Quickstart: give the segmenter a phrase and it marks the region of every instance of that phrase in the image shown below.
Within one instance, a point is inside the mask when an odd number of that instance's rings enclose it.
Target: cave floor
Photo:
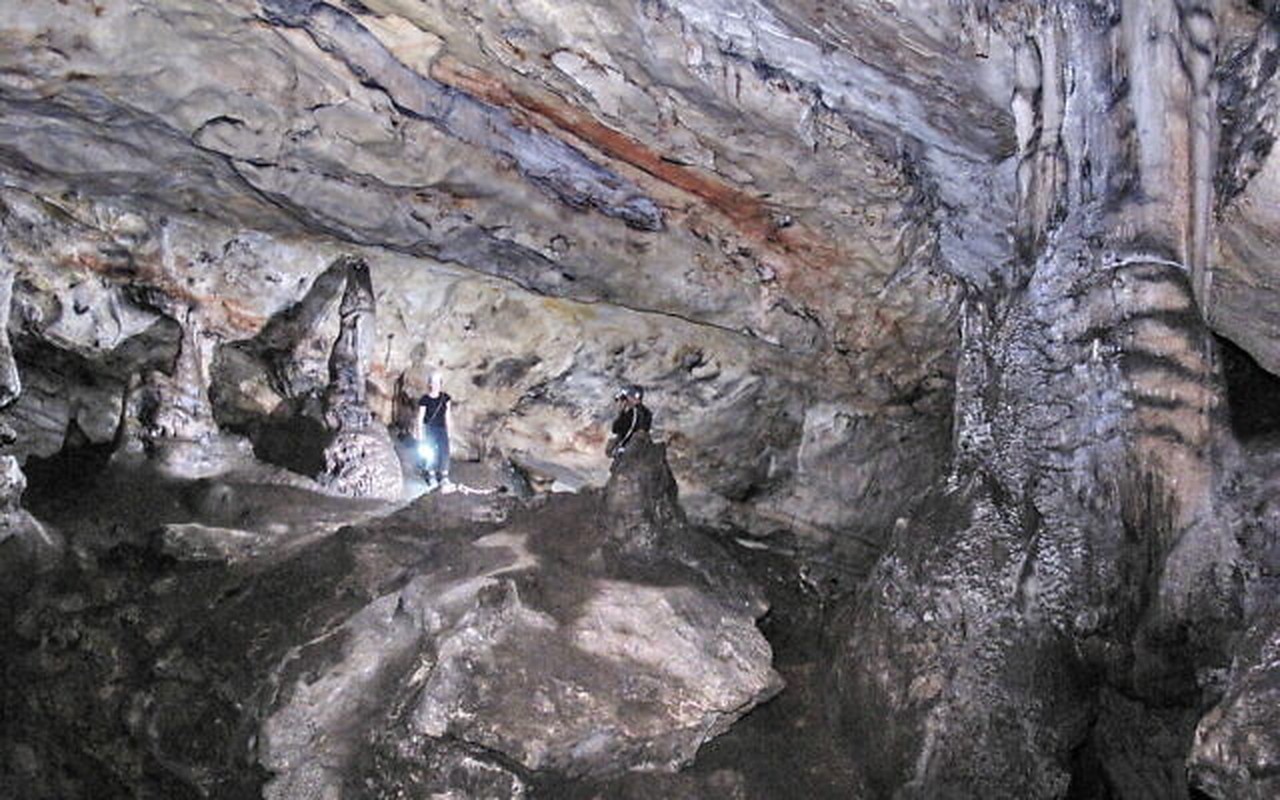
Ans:
[[[65,537],[73,556],[59,571],[41,578],[42,591],[8,595],[0,621],[8,648],[23,645],[13,633],[21,618],[32,619],[32,602],[95,604],[94,587],[135,586],[135,590],[167,580],[185,581],[211,563],[227,563],[229,573],[257,574],[306,548],[315,547],[344,526],[402,525],[417,516],[424,525],[484,528],[502,508],[521,501],[494,493],[459,492],[429,502],[393,503],[347,499],[317,493],[276,470],[253,464],[209,479],[171,479],[146,470],[116,469],[101,463],[86,475],[86,464],[64,464],[35,473],[27,503],[34,514]],[[694,763],[678,773],[629,773],[603,780],[567,779],[537,774],[527,776],[536,798],[735,798],[767,800],[783,797],[828,798],[861,796],[858,778],[827,730],[822,677],[822,605],[798,578],[797,565],[781,553],[737,547],[727,538],[723,544],[765,590],[772,609],[759,625],[773,647],[775,664],[788,686],[703,748]],[[24,675],[11,670],[6,677],[7,704],[23,702],[23,683],[59,680],[47,675]],[[460,484],[484,490],[484,471],[461,467]],[[67,731],[34,732],[29,727],[22,732],[51,744],[66,740]],[[232,550],[209,547],[207,534],[220,541],[231,531],[241,534]],[[170,781],[153,771],[148,779],[161,787]],[[421,486],[410,482],[410,498],[421,493]],[[74,769],[91,776],[96,769],[80,765]],[[84,698],[78,688],[71,687],[67,696]],[[246,788],[261,777],[246,776]],[[191,614],[203,606],[191,603]]]
[[[828,723],[830,704],[826,688],[823,636],[825,605],[798,576],[796,562],[779,552],[735,546],[730,535],[725,537],[725,546],[766,591],[771,611],[758,623],[774,651],[774,665],[787,683],[783,692],[752,710],[722,735],[704,746],[693,763],[677,774],[633,773],[604,781],[546,782],[538,786],[534,796],[548,800],[724,800],[781,800],[788,797],[809,800],[845,800],[869,796],[855,765]]]

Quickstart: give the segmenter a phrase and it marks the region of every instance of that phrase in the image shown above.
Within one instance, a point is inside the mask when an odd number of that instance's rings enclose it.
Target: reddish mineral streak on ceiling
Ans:
[[[840,261],[839,249],[799,223],[785,225],[778,223],[768,204],[759,198],[698,171],[666,159],[646,145],[600,122],[587,112],[541,93],[537,95],[511,87],[500,78],[446,56],[433,62],[430,76],[441,83],[518,114],[523,121],[545,132],[587,144],[605,156],[628,165],[665,184],[697,198],[730,222],[741,235],[774,255],[770,265],[786,273],[786,267],[796,265],[810,269],[826,270]]]
[[[155,264],[136,260],[128,271],[123,270],[118,263],[103,260],[92,253],[79,252],[65,257],[60,261],[69,268],[86,270],[105,276],[115,282],[121,283],[136,282],[159,290],[169,297],[202,309],[206,321],[224,333],[233,337],[252,335],[268,320],[262,314],[249,310],[241,303],[233,299],[196,293],[165,275],[163,270]]]

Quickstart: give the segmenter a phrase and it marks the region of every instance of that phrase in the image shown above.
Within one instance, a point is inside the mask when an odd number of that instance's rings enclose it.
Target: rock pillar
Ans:
[[[841,617],[837,674],[844,726],[878,790],[908,797],[977,796],[1062,797],[1071,783],[1073,754],[1089,740],[1117,792],[1131,779],[1168,797],[1188,796],[1176,748],[1162,751],[1145,732],[1152,721],[1098,700],[1104,686],[1163,707],[1183,703],[1187,713],[1168,724],[1188,735],[1203,675],[1223,661],[1223,635],[1233,625],[1230,576],[1235,544],[1214,515],[1215,458],[1222,392],[1211,336],[1196,302],[1210,276],[1206,259],[1214,142],[1214,3],[1125,0],[1099,4],[1052,2],[1020,9],[1015,111],[1019,139],[1018,256],[988,288],[972,290],[964,308],[956,406],[956,453],[952,474],[890,548],[861,599]],[[1125,755],[1115,743],[1126,736],[1144,743]]]
[[[346,274],[346,283],[339,310],[341,321],[339,334],[331,350],[329,362],[329,383],[324,392],[325,422],[334,436],[325,451],[325,473],[320,480],[332,490],[344,495],[398,499],[403,490],[400,463],[386,427],[376,421],[367,404],[367,378],[372,361],[376,326],[375,300],[368,265],[361,259],[346,258],[343,262]]]

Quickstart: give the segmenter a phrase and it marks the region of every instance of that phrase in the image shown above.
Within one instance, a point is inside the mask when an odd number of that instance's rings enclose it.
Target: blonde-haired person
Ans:
[[[432,371],[429,377],[428,391],[418,401],[417,428],[419,444],[419,454],[422,459],[422,468],[429,491],[439,487],[447,491],[453,487],[449,479],[450,454],[449,449],[449,425],[451,418],[451,396],[443,391],[443,374],[438,371]]]

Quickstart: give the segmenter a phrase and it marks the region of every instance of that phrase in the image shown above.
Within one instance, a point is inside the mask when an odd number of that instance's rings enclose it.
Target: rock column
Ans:
[[[38,567],[48,566],[60,556],[62,548],[61,540],[21,507],[21,499],[26,487],[26,479],[15,455],[0,455],[0,563],[20,573],[23,565],[33,563]],[[17,400],[22,388],[20,375],[10,342],[8,330],[14,274],[13,266],[0,253],[0,408],[7,407]],[[16,433],[6,425],[0,425],[0,446],[14,443]],[[15,580],[5,579],[4,591],[17,589],[25,576],[17,573]],[[18,559],[11,556],[13,548],[17,549]]]
[[[368,265],[361,260],[349,259],[346,263],[346,283],[339,310],[340,318],[340,332],[331,350],[329,362],[329,382],[325,395],[326,422],[335,429],[368,427],[372,419],[367,403],[367,383],[369,367],[372,361],[376,324],[375,302]]]
[[[178,323],[181,333],[178,353],[168,374],[156,371],[132,379],[126,390],[115,458],[117,465],[148,456],[163,473],[177,477],[192,478],[217,474],[226,470],[236,458],[246,455],[246,443],[220,433],[210,398],[211,367],[218,342],[218,337],[208,330],[197,305],[154,292],[150,298],[151,305]]]
[[[376,332],[375,301],[368,265],[361,259],[347,258],[345,262],[346,282],[340,308],[341,327],[329,358],[329,383],[324,393],[325,422],[334,435],[325,452],[326,469],[321,482],[336,493],[353,496],[399,499],[403,487],[400,464],[386,427],[377,423],[367,404],[367,378],[372,359]]]
[[[1215,516],[1215,455],[1222,391],[1211,338],[1196,302],[1210,276],[1206,260],[1214,141],[1214,4],[1126,0],[1099,4],[1056,2],[1020,9],[1015,112],[1020,143],[1018,257],[991,288],[973,291],[965,305],[955,420],[957,449],[953,473],[883,558],[859,604],[844,611],[837,679],[847,732],[880,791],[911,797],[976,796],[1062,797],[1069,790],[1074,754],[1088,742],[1108,781],[1124,797],[1126,780],[1172,798],[1188,796],[1179,762],[1186,752],[1146,735],[1161,726],[1188,738],[1204,675],[1224,661],[1224,632],[1234,624],[1231,579],[1234,543]],[[1158,721],[1098,699],[1109,690],[1186,712]]]

